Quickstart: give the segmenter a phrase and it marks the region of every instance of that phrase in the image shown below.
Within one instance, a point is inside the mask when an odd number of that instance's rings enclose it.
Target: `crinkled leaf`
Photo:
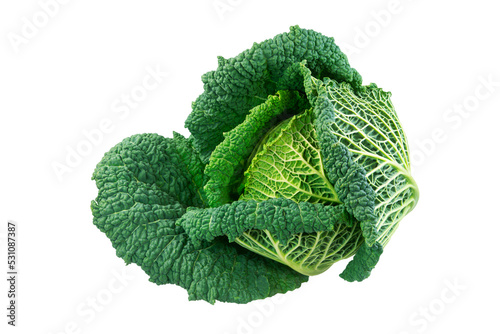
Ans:
[[[410,173],[409,150],[405,134],[390,99],[390,93],[384,91],[373,84],[366,87],[361,91],[355,91],[348,85],[325,79],[326,83],[327,98],[333,105],[335,116],[335,122],[330,123],[330,127],[326,132],[336,137],[353,155],[353,160],[367,171],[366,178],[374,192],[374,213],[376,218],[374,227],[377,235],[377,240],[383,247],[387,244],[403,217],[409,213],[417,203],[419,194],[418,188]]]
[[[295,80],[283,80],[294,73],[288,68],[297,62],[307,61],[307,65],[315,78],[322,78],[327,77],[350,83],[355,87],[361,87],[361,77],[357,71],[350,67],[346,57],[334,42],[333,38],[327,37],[312,30],[302,29],[297,26],[293,26],[288,33],[279,34],[273,38],[254,45],[233,58],[227,59],[220,57],[217,70],[209,72],[203,75],[204,91],[193,104],[193,110],[186,121],[186,126],[192,134],[196,148],[200,151],[202,158],[206,162],[217,145],[224,140],[223,133],[232,129],[243,121],[250,110],[279,90],[288,89],[297,89],[301,87]]]
[[[376,243],[371,246],[365,243],[359,248],[359,249],[354,256],[353,260],[349,262],[346,268],[339,276],[349,282],[358,281],[362,281],[368,277],[369,277],[372,270],[377,263],[383,251],[383,247],[380,243]]]
[[[294,233],[308,233],[332,230],[336,225],[341,224],[352,227],[355,221],[350,216],[342,205],[336,206],[328,206],[306,202],[297,203],[292,200],[283,198],[273,198],[264,201],[246,200],[237,201],[214,208],[204,209],[190,209],[178,222],[188,234],[193,241],[197,242],[214,240],[216,237],[226,235],[231,243],[246,231],[253,229],[265,229],[272,233],[281,244],[286,244]]]
[[[307,100],[302,97],[296,91],[279,91],[277,95],[269,96],[265,102],[252,109],[243,122],[230,131],[224,134],[224,141],[219,144],[212,153],[209,163],[205,170],[205,175],[209,179],[205,187],[207,194],[209,206],[215,207],[230,202],[232,194],[237,198],[237,187],[241,181],[244,169],[247,164],[247,160],[256,146],[268,130],[279,122],[280,118],[287,117],[302,111],[309,106]]]
[[[366,171],[354,160],[350,151],[342,144],[331,130],[336,121],[336,114],[332,103],[328,98],[325,86],[323,82],[312,77],[309,70],[303,66],[306,91],[310,100],[314,107],[314,127],[316,131],[323,160],[324,168],[329,179],[337,193],[340,200],[346,207],[346,208],[360,223],[364,238],[370,246],[376,241],[378,234],[375,226],[376,218],[374,211],[374,200],[375,196],[374,191],[366,179]]]
[[[328,206],[306,202],[297,203],[292,200],[283,198],[274,198],[262,201],[249,200],[245,201],[238,201],[215,208],[205,209],[193,209],[187,212],[178,222],[186,231],[195,244],[213,240],[219,236],[226,235],[230,241],[234,241],[256,253],[282,263],[306,275],[316,275],[328,269],[334,262],[351,256],[363,242],[359,225],[347,212],[342,205],[334,206]]]
[[[341,203],[335,190],[325,173],[322,156],[313,123],[314,116],[311,109],[306,111],[283,122],[272,130],[271,138],[267,140],[259,148],[249,167],[245,173],[244,188],[244,193],[239,199],[244,200],[252,199],[261,201],[271,198],[287,198],[299,202],[321,203],[328,204],[337,204]]]
[[[194,245],[181,226],[176,226],[176,221],[184,214],[188,206],[203,206],[203,202],[198,175],[202,174],[203,165],[188,140],[179,135],[172,139],[167,139],[155,134],[144,134],[130,137],[111,149],[97,166],[93,176],[99,189],[98,195],[91,205],[95,225],[109,238],[118,256],[124,259],[127,264],[136,263],[150,276],[150,280],[158,284],[175,284],[187,289],[190,301],[202,299],[212,303],[219,301],[243,303],[295,289],[307,281],[306,277],[279,263],[268,259],[221,239]]]

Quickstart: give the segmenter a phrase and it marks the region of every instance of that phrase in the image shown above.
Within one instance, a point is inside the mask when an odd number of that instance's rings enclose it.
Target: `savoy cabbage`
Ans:
[[[107,152],[92,174],[100,192],[91,205],[95,225],[111,240],[117,254],[128,263],[137,263],[156,284],[176,284],[186,289],[190,300],[199,300],[244,303],[296,289],[312,275],[321,274],[337,261],[353,257],[340,276],[349,281],[360,281],[368,277],[402,218],[412,210],[418,201],[418,188],[410,173],[408,143],[388,93],[373,84],[363,87],[360,76],[330,37],[294,26],[290,31],[258,44],[231,59],[219,58],[218,69],[202,76],[204,91],[193,104],[186,126],[192,135],[188,138],[176,133],[170,139],[154,134],[141,134],[127,138]]]

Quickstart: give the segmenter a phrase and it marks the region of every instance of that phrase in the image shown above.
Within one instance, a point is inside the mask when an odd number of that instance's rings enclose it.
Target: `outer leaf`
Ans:
[[[224,140],[223,133],[232,129],[243,121],[250,110],[264,101],[269,94],[274,94],[279,90],[301,88],[296,82],[282,79],[290,74],[289,67],[296,63],[306,60],[312,75],[318,78],[328,77],[349,83],[356,87],[361,87],[361,77],[358,72],[350,67],[346,57],[335,44],[333,39],[316,32],[295,26],[290,28],[290,32],[278,35],[261,43],[255,43],[252,48],[243,52],[234,58],[226,59],[219,57],[219,62],[217,70],[205,74],[202,78],[204,85],[204,92],[193,104],[193,110],[186,122],[186,126],[192,134],[196,148],[200,151],[204,161],[208,161],[208,157],[217,145]]]
[[[325,271],[335,262],[351,256],[363,242],[358,223],[353,220],[342,205],[336,206],[327,206],[306,202],[296,203],[292,200],[281,198],[274,198],[260,202],[252,200],[244,201],[238,201],[218,207],[203,210],[197,209],[192,210],[185,214],[178,222],[186,231],[195,244],[205,240],[212,241],[218,236],[227,235],[230,241],[235,241],[244,247],[264,256],[287,265],[297,271],[307,275],[315,275]]]
[[[336,117],[327,132],[339,139],[340,143],[346,146],[352,154],[355,162],[364,168],[367,172],[366,177],[375,193],[375,204],[374,211],[376,218],[375,228],[378,235],[377,240],[382,246],[386,245],[402,219],[407,214],[414,208],[418,200],[419,194],[418,188],[410,173],[409,152],[407,141],[399,120],[390,99],[390,94],[378,88],[373,84],[360,91],[355,91],[347,84],[326,80],[327,99],[332,103]]]
[[[236,238],[240,236],[245,232],[252,229],[265,229],[274,234],[280,243],[285,244],[289,241],[293,234],[332,230],[336,225],[341,224],[351,227],[356,223],[349,215],[343,206],[327,206],[305,202],[297,203],[289,199],[281,198],[274,198],[263,201],[247,200],[237,201],[214,208],[204,209],[190,209],[178,222],[194,242],[213,241],[218,236],[227,236],[230,242],[234,242]]]
[[[180,226],[176,226],[176,222],[185,212],[187,206],[203,206],[199,177],[203,166],[188,141],[178,134],[172,139],[166,139],[153,133],[129,137],[109,151],[98,165],[93,176],[99,189],[98,197],[91,204],[95,224],[111,241],[119,256],[127,263],[136,263],[150,276],[150,280],[158,284],[174,283],[186,289],[190,300],[202,299],[214,304],[215,300],[230,302],[243,303],[292,290],[300,286],[308,278],[287,267],[219,239],[194,245]]]
[[[369,277],[372,270],[377,263],[383,251],[383,246],[378,243],[376,243],[371,247],[364,243],[357,252],[354,256],[353,260],[349,262],[346,268],[339,276],[349,282],[357,281],[361,281]]]
[[[339,140],[331,130],[336,121],[336,116],[333,104],[330,100],[323,82],[312,77],[310,71],[302,63],[301,68],[304,79],[304,84],[308,98],[313,106],[314,116],[314,126],[323,158],[323,165],[329,180],[334,187],[341,202],[345,204],[347,210],[360,222],[364,237],[366,242],[371,245],[377,240],[378,234],[375,226],[376,218],[374,211],[374,200],[375,196],[374,191],[366,179],[366,173],[362,166],[353,159],[352,155],[344,145]]]

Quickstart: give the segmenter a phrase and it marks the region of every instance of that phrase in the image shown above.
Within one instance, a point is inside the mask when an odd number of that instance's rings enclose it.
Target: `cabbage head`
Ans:
[[[311,276],[322,273],[342,259],[351,259],[340,276],[347,281],[361,281],[368,277],[401,221],[417,204],[419,191],[411,174],[407,139],[391,101],[391,94],[372,84],[363,86],[360,74],[349,65],[347,58],[330,38],[319,33],[294,26],[289,31],[257,44],[230,59],[219,57],[217,70],[203,74],[204,91],[193,104],[185,125],[192,134],[188,139],[175,132],[172,139],[155,134],[139,134],[127,138],[107,152],[92,174],[100,192],[91,205],[95,224],[111,241],[119,257],[142,268],[155,284],[175,284],[187,289],[190,300],[199,300],[244,303],[296,289]]]

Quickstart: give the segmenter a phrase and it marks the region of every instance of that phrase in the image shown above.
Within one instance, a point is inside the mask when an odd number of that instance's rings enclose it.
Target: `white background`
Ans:
[[[18,327],[13,330],[6,323],[7,284],[3,278],[0,285],[1,332],[38,333],[198,333],[294,333],[305,332],[410,334],[419,333],[499,333],[498,240],[500,233],[498,207],[500,181],[498,177],[500,83],[498,34],[500,30],[496,2],[484,0],[468,1],[275,1],[220,0],[188,1],[61,1],[45,23],[42,5],[50,0],[1,1],[0,10],[0,101],[1,169],[0,208],[1,236],[0,267],[6,273],[6,222],[10,219],[19,223],[19,294]],[[157,286],[147,281],[147,276],[135,265],[126,266],[116,255],[108,239],[92,224],[90,202],[98,193],[90,174],[105,152],[124,138],[137,133],[154,132],[170,137],[173,130],[189,135],[183,124],[193,100],[202,92],[201,74],[216,68],[218,55],[231,58],[253,44],[286,31],[294,24],[335,37],[337,44],[349,54],[350,63],[362,74],[365,84],[372,82],[393,93],[393,101],[411,144],[414,175],[421,189],[421,199],[415,210],[405,218],[369,279],[361,283],[348,283],[337,277],[346,264],[341,262],[301,287],[278,298],[242,305],[188,301],[184,289],[173,285]],[[115,112],[123,97],[141,85],[150,68],[169,73],[128,114]],[[87,140],[83,132],[95,131],[106,118],[112,127],[58,178],[53,165],[65,164],[69,154]],[[39,25],[29,32],[29,22]]]

